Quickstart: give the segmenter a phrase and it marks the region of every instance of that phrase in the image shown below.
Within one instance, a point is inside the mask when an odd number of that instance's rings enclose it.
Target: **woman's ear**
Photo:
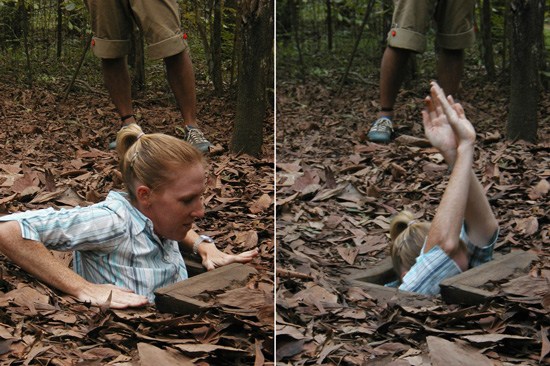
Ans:
[[[402,283],[403,279],[408,272],[409,271],[403,271],[401,275],[401,281]]]
[[[151,204],[151,192],[150,188],[144,185],[141,185],[136,188],[136,196],[139,204],[144,207],[149,207]]]

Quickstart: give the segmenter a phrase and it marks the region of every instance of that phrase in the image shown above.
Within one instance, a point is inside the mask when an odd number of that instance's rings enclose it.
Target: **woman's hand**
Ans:
[[[79,293],[75,296],[79,301],[89,303],[94,306],[101,306],[107,303],[110,296],[110,308],[117,309],[122,309],[130,307],[140,307],[149,303],[148,298],[144,296],[136,294],[131,290],[110,284],[97,284],[89,283],[85,286],[81,287]]]
[[[462,107],[459,103],[455,103],[450,95],[447,99],[444,93],[440,86],[436,82],[432,82],[431,95],[435,97],[435,95],[454,133],[457,144],[457,148],[464,144],[464,145],[473,146],[475,142],[475,131],[471,123],[466,117]],[[440,110],[436,107],[436,115],[441,115]]]
[[[260,253],[257,248],[252,250],[246,251],[236,255],[232,254],[228,254],[220,251],[213,243],[203,242],[198,246],[197,251],[202,259],[202,265],[208,270],[210,270],[233,263],[246,263],[251,261],[255,257]]]
[[[432,95],[425,98],[426,109],[422,111],[424,129],[426,135],[433,147],[437,148],[442,155],[449,166],[453,166],[456,160],[456,156],[457,142],[452,127],[447,121],[447,117],[441,106],[433,88],[432,89]]]

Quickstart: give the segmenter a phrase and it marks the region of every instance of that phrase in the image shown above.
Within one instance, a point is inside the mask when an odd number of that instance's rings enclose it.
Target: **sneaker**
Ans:
[[[393,128],[392,121],[391,117],[383,116],[377,119],[373,124],[367,136],[369,141],[376,142],[390,142],[391,135],[393,132]]]
[[[202,152],[207,152],[211,144],[204,136],[203,132],[199,129],[195,127],[191,126],[185,126],[183,130],[185,134],[183,140],[189,143]]]

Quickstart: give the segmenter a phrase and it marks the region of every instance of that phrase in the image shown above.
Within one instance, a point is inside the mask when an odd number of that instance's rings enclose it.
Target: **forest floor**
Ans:
[[[235,293],[227,292],[223,300],[212,294],[208,308],[196,315],[161,314],[154,305],[138,309],[112,310],[88,306],[41,283],[4,257],[0,257],[0,363],[4,365],[128,365],[151,364],[212,365],[255,365],[272,364],[274,357],[273,301],[274,251],[274,173],[274,117],[271,111],[266,118],[263,150],[261,158],[229,154],[229,145],[236,106],[234,95],[216,99],[207,82],[197,82],[198,116],[203,131],[216,147],[216,151],[208,154],[209,173],[205,203],[205,217],[196,223],[198,231],[214,237],[221,250],[234,253],[258,246],[261,254],[250,263],[260,273]],[[102,84],[73,91],[65,103],[61,102],[63,85],[27,89],[5,78],[0,87],[0,214],[49,207],[61,208],[87,205],[102,200],[110,190],[123,190],[118,169],[116,151],[107,149],[121,124]],[[181,137],[181,117],[164,92],[152,91],[141,93],[135,100],[135,112],[140,125],[146,133],[161,132]],[[71,267],[71,254],[53,253]]]
[[[418,218],[431,220],[448,180],[448,171],[436,150],[409,137],[424,138],[421,117],[423,101],[429,90],[429,78],[420,74],[411,87],[400,92],[396,108],[396,139],[384,146],[366,141],[366,132],[376,117],[378,94],[378,75],[346,84],[340,97],[335,93],[338,75],[329,73],[319,80],[310,79],[307,83],[285,80],[284,70],[279,71],[277,84],[276,189],[277,289],[276,360],[278,365],[442,365],[528,365],[549,364],[550,291],[549,230],[550,125],[550,94],[544,91],[539,104],[539,130],[536,144],[505,140],[509,89],[508,85],[486,82],[480,67],[467,66],[458,98],[476,130],[475,170],[485,189],[502,229],[494,252],[531,251],[540,255],[528,272],[519,278],[520,287],[503,289],[508,280],[496,283],[496,296],[479,305],[446,304],[438,294],[426,303],[402,305],[393,297],[389,302],[379,299],[349,280],[348,276],[363,272],[388,257],[389,221],[399,210],[408,209]]]

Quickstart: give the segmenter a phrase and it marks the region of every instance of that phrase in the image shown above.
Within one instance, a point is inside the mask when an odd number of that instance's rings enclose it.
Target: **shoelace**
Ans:
[[[387,129],[390,129],[388,130],[393,131],[393,129],[392,122],[388,119],[384,118],[377,121],[376,121],[371,130],[377,132],[383,132]]]
[[[197,129],[188,129],[187,141],[193,144],[195,144],[208,143],[208,142],[201,131]]]

